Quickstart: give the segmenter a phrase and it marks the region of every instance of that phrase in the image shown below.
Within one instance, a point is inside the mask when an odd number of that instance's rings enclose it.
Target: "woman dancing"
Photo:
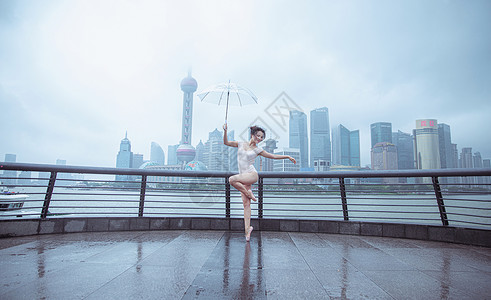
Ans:
[[[251,137],[249,142],[228,141],[227,132],[227,124],[223,124],[224,131],[223,140],[225,145],[232,147],[238,147],[238,164],[239,174],[231,176],[229,179],[229,183],[241,192],[241,196],[244,208],[244,221],[246,242],[250,240],[250,236],[253,229],[250,225],[251,209],[250,205],[252,200],[257,201],[252,191],[251,185],[259,180],[258,174],[253,165],[256,157],[260,155],[266,158],[275,159],[288,159],[295,163],[297,162],[293,157],[285,155],[278,155],[269,153],[258,146],[259,143],[265,139],[265,130],[257,126],[250,127],[250,131]]]

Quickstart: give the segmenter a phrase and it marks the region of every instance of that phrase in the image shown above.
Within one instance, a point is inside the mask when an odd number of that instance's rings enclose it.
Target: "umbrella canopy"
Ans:
[[[240,86],[234,83],[229,82],[227,83],[221,83],[210,87],[198,93],[197,95],[201,100],[203,102],[207,102],[219,105],[226,105],[226,114],[225,121],[227,121],[228,111],[228,105],[241,106],[251,104],[257,104],[258,100],[256,96],[248,89]]]

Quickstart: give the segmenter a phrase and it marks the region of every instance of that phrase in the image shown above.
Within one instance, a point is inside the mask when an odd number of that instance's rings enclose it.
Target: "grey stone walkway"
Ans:
[[[241,233],[218,231],[148,231],[140,232],[83,233],[10,238],[0,239],[0,299],[251,299],[458,299],[491,299],[491,249],[471,246],[414,240],[322,234],[277,232],[254,232],[250,243],[246,243]]]

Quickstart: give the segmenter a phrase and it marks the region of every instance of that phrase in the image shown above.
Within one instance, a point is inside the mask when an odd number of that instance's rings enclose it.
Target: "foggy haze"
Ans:
[[[114,167],[120,143],[127,130],[133,153],[142,153],[149,160],[151,141],[160,144],[168,157],[167,146],[179,143],[181,136],[182,92],[179,85],[190,69],[198,84],[198,92],[212,85],[230,80],[253,91],[260,101],[258,105],[230,108],[228,125],[238,135],[258,116],[280,135],[279,147],[288,147],[288,135],[265,111],[283,91],[309,116],[311,109],[328,107],[331,128],[341,123],[350,130],[360,130],[360,150],[362,167],[370,163],[370,123],[391,121],[393,131],[413,132],[416,119],[432,118],[451,126],[452,142],[457,144],[460,153],[462,147],[470,147],[484,158],[491,158],[491,145],[488,140],[491,123],[491,1],[157,1],[67,0],[25,1],[3,0],[0,4],[0,104],[2,115],[0,129],[0,161],[8,153],[16,154],[18,162],[55,163],[56,159],[65,159],[67,164]],[[225,108],[202,102],[194,95],[192,145],[207,141],[209,132],[223,127]]]

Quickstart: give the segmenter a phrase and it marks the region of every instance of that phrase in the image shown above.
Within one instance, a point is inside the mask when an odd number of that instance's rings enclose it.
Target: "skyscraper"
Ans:
[[[398,170],[397,151],[397,147],[393,144],[386,142],[381,142],[374,145],[371,151],[372,155],[371,156],[371,165],[373,170]]]
[[[259,172],[259,170],[264,171],[273,171],[274,169],[274,161],[275,160],[262,157],[259,157],[260,160],[262,160],[262,168],[257,169]],[[269,153],[274,153],[277,148],[277,141],[273,139],[268,139],[264,141],[264,144],[263,149]]]
[[[438,126],[439,149],[440,154],[440,158],[441,168],[455,168],[453,156],[453,149],[451,139],[451,134],[449,125],[443,123],[439,123]]]
[[[139,168],[144,162],[144,158],[143,154],[139,154],[135,153],[133,155],[133,159],[132,168]]]
[[[194,148],[191,144],[192,130],[193,97],[193,93],[197,90],[197,82],[191,75],[191,71],[189,71],[188,76],[181,81],[181,89],[183,92],[183,103],[182,126],[182,131],[180,144],[177,150],[177,158],[183,165],[188,162],[194,159],[196,152]]]
[[[473,156],[473,158],[474,168],[483,168],[483,161],[480,152],[475,152]],[[482,184],[487,183],[489,177],[488,177],[479,176],[474,178],[475,183]]]
[[[359,130],[353,130],[355,131],[350,131],[349,135],[350,141],[350,150],[349,161],[351,166],[361,166],[360,155],[360,141]]]
[[[289,120],[289,148],[294,148],[299,149],[300,153],[300,157],[299,164],[300,168],[309,168],[308,153],[308,140],[307,123],[307,119],[306,114],[297,110],[291,110]]]
[[[472,153],[472,148],[470,147],[465,147],[461,149],[460,164],[461,168],[473,168],[474,166],[474,161]],[[472,184],[476,181],[474,177],[462,177],[460,181],[464,184]]]
[[[414,139],[411,134],[402,132],[401,130],[397,132],[393,132],[392,138],[393,144],[397,147],[397,151],[398,169],[402,170],[407,169],[414,169]]]
[[[167,165],[176,165],[178,164],[177,153],[177,147],[178,149],[179,145],[169,145],[168,148],[168,152]]]
[[[348,165],[349,161],[349,131],[345,127],[340,124],[332,129],[332,165]],[[343,152],[344,149],[344,154]]]
[[[472,148],[470,147],[463,147],[461,151],[460,160],[461,168],[473,168],[474,166],[474,162],[472,152]]]
[[[118,168],[131,168],[133,164],[132,161],[133,157],[133,153],[131,151],[131,144],[128,138],[127,137],[127,133],[126,131],[125,138],[121,141],[120,146],[120,151],[118,152],[116,166]],[[128,180],[131,178],[127,175],[116,175],[116,180],[119,181],[123,181]]]
[[[452,144],[452,159],[454,167],[455,168],[460,168],[459,160],[459,156],[458,151],[457,144]]]
[[[360,166],[360,145],[359,130],[350,131],[341,124],[336,127],[332,129],[332,161],[333,165]]]
[[[204,161],[204,156],[205,146],[201,140],[200,141],[196,147],[196,153],[195,160],[202,162]]]
[[[225,151],[228,151],[229,159],[228,157],[229,163],[229,171],[238,171],[238,148],[234,147],[232,147],[224,146]],[[227,136],[229,141],[231,141],[235,140],[235,130],[230,130],[232,131],[228,131],[228,135]],[[222,143],[223,145],[223,140]]]
[[[376,144],[371,150],[371,166],[373,170],[398,170],[397,151],[397,147],[393,144],[386,142],[381,142]],[[397,178],[382,178],[382,183],[396,183],[400,180]]]
[[[480,153],[481,152],[475,152],[473,156],[473,160],[474,168],[483,168],[483,162],[482,157]]]
[[[209,133],[209,137],[205,144],[204,153],[204,160],[203,162],[206,166],[208,170],[213,171],[229,171],[230,166],[229,161],[230,158],[229,147],[223,144],[223,134],[216,129],[214,131]],[[237,160],[237,156],[235,156],[235,160]]]
[[[393,143],[392,138],[392,124],[388,122],[378,122],[370,125],[371,131],[371,147],[375,147],[373,146],[378,143],[383,142]]]
[[[316,170],[323,170],[330,166],[331,162],[331,143],[330,134],[329,119],[328,108],[324,107],[310,111],[310,166]],[[321,164],[323,164],[325,168],[321,168]]]
[[[294,172],[299,171],[300,167],[298,164],[294,164],[288,159],[280,159],[278,160],[274,160],[273,163],[273,170],[276,172]],[[281,149],[277,149],[274,153],[274,154],[281,155],[288,155],[292,157],[298,161],[300,158],[301,153],[300,152],[298,148],[283,148]]]
[[[438,132],[438,127],[437,120],[433,119],[423,119],[419,120],[416,120],[416,129],[414,130],[415,142],[415,157],[416,165],[417,169],[440,169],[441,166],[440,161],[439,145]]]
[[[155,142],[151,142],[151,148],[150,157],[150,161],[154,162],[161,166],[165,164],[165,155],[163,150],[159,144]]]

